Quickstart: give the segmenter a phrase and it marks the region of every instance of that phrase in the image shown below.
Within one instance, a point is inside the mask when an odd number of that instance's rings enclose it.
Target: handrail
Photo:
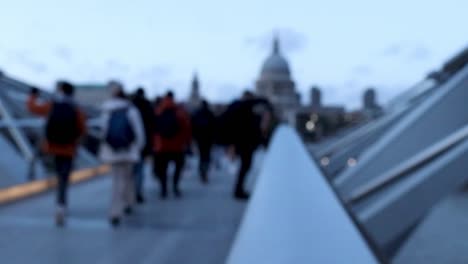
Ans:
[[[436,143],[420,152],[412,158],[396,166],[375,179],[352,192],[348,199],[349,202],[356,203],[375,193],[390,184],[398,180],[425,165],[448,151],[468,138],[468,124],[462,128]]]
[[[15,79],[13,79],[7,76],[2,76],[4,77],[0,77],[0,81],[5,83],[13,87],[23,93],[29,93],[31,88],[29,87],[31,86],[26,83],[22,82]],[[48,98],[52,96],[52,93],[49,92],[45,90],[41,89],[41,96]]]
[[[265,157],[262,169],[257,181],[254,192],[227,261],[228,264],[247,263],[347,263],[351,260],[356,263],[378,263],[380,259],[376,257],[335,193],[332,187],[313,162],[296,132],[291,128],[282,125],[276,131]]]
[[[8,126],[10,127],[6,127],[9,132],[9,133],[17,145],[19,150],[25,157],[28,161],[32,160],[34,155],[31,147],[27,142],[23,134],[15,127]],[[3,98],[4,95],[0,93],[0,114],[7,124],[8,123],[13,123],[14,118],[7,107],[5,105]]]

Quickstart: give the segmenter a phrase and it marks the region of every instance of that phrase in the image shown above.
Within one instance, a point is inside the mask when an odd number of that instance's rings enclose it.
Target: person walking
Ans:
[[[189,115],[183,108],[175,103],[173,92],[168,92],[157,107],[155,111],[156,117],[156,130],[154,144],[155,155],[154,160],[154,172],[160,182],[161,188],[161,198],[166,199],[168,194],[167,183],[167,173],[168,167],[171,162],[175,162],[175,169],[173,177],[173,192],[176,197],[181,197],[182,194],[179,187],[181,175],[185,162],[185,152],[191,141],[191,127]]]
[[[133,175],[134,165],[140,161],[140,156],[145,143],[143,126],[139,112],[125,96],[122,85],[117,82],[113,81],[108,84],[111,94],[111,98],[104,102],[102,109],[101,123],[103,139],[99,152],[99,156],[102,161],[111,165],[111,171],[113,179],[112,197],[110,213],[110,224],[115,227],[120,224],[123,214],[132,214],[132,207],[135,202],[135,181]]]
[[[55,171],[57,175],[57,194],[56,199],[57,207],[55,217],[55,221],[58,226],[63,226],[65,223],[65,219],[67,207],[67,193],[71,171],[73,166],[73,161],[76,154],[80,139],[86,133],[85,116],[73,99],[74,91],[73,85],[64,81],[59,81],[56,86],[56,91],[51,101],[39,103],[39,90],[36,88],[32,88],[27,102],[27,106],[30,112],[40,116],[47,117],[45,128],[45,140],[42,146],[44,152],[54,157]]]
[[[138,88],[132,99],[133,104],[139,111],[144,128],[145,141],[145,145],[141,153],[140,160],[135,164],[134,171],[135,177],[136,199],[137,203],[144,203],[143,187],[144,183],[144,167],[146,158],[152,154],[153,138],[155,117],[154,113],[153,108],[150,101],[146,98],[144,88]]]
[[[247,200],[249,195],[245,188],[245,180],[252,164],[253,155],[259,145],[266,142],[265,136],[269,134],[265,129],[269,128],[266,121],[270,122],[272,118],[273,109],[271,105],[267,100],[260,98],[256,98],[252,93],[247,91],[243,95],[241,99],[235,101],[231,104],[223,115],[222,119],[223,129],[223,133],[226,138],[228,145],[228,155],[233,156],[237,155],[240,159],[241,163],[233,193],[234,198],[241,200]]]
[[[208,181],[208,173],[210,165],[211,159],[211,151],[214,141],[214,132],[216,124],[216,120],[214,115],[207,101],[203,100],[201,104],[200,108],[195,111],[192,117],[193,137],[197,145],[200,159],[199,166],[199,170],[201,181],[206,184]]]

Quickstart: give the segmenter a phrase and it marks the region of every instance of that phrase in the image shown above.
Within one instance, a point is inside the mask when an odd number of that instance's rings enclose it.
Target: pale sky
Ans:
[[[293,76],[304,102],[308,102],[310,85],[320,85],[323,89],[325,103],[343,104],[350,108],[359,107],[362,90],[371,85],[377,87],[380,101],[384,102],[422,78],[429,72],[439,68],[442,63],[468,45],[468,0],[420,1],[403,0],[383,1],[367,0],[339,1],[291,0],[287,1],[253,0],[222,1],[218,0],[132,0],[18,0],[12,1],[0,0],[0,69],[10,75],[50,89],[58,78],[70,80],[77,83],[105,83],[111,78],[122,80],[130,91],[138,84],[143,84],[151,95],[173,88],[180,99],[188,97],[190,81],[195,70],[199,73],[203,92],[209,100],[226,101],[238,95],[246,88],[253,88],[263,62],[271,51],[271,39],[275,31],[279,33],[283,52],[289,61]]]

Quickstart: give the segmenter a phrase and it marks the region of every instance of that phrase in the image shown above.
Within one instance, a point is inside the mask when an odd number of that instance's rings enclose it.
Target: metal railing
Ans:
[[[389,185],[401,179],[429,163],[435,159],[442,155],[468,138],[468,125],[467,125],[443,139],[406,161],[384,173],[381,176],[377,177],[372,181],[364,185],[353,192],[351,194],[347,200],[351,203],[356,203],[368,197]]]
[[[17,145],[19,150],[25,158],[26,160],[31,161],[33,158],[33,151],[31,145],[27,141],[25,137],[19,129],[12,125],[15,123],[14,118],[7,107],[5,105],[3,99],[4,99],[2,94],[0,94],[0,116],[2,117],[3,121],[6,125],[5,127],[8,131],[10,135]]]
[[[27,180],[34,180],[36,177],[36,165],[38,161],[38,152],[33,150],[39,148],[39,145],[33,146],[24,138],[22,137],[20,129],[35,128],[42,128],[45,123],[45,118],[23,118],[19,119],[9,118],[5,118],[2,120],[0,120],[0,129],[6,129],[11,132],[16,132],[16,137],[13,137],[14,142],[18,147],[20,151],[23,155],[28,165]],[[99,126],[99,119],[93,119],[87,120],[87,128],[88,126],[87,135],[99,139],[101,136],[98,130]],[[79,155],[88,162],[93,163],[97,159],[91,153],[81,146],[78,150]],[[1,105],[1,100],[0,103],[0,110],[2,110]]]
[[[292,128],[282,126],[276,131],[266,155],[254,192],[234,244],[227,261],[228,264],[247,263],[350,263],[375,263],[384,262],[371,248],[329,183],[314,163],[299,137]]]

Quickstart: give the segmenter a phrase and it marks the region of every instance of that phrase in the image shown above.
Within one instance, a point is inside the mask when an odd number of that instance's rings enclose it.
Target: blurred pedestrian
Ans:
[[[103,135],[103,140],[101,146],[99,155],[102,161],[111,165],[113,181],[112,198],[110,213],[110,219],[111,225],[116,226],[120,224],[123,213],[132,214],[132,207],[135,202],[135,183],[133,171],[135,164],[141,160],[141,152],[145,145],[144,129],[139,112],[126,97],[122,86],[120,83],[112,81],[108,85],[112,97],[103,103],[102,110],[101,124]]]
[[[175,103],[173,92],[168,92],[155,110],[156,116],[156,129],[154,145],[155,154],[154,163],[154,168],[155,174],[159,180],[161,185],[161,198],[166,199],[168,194],[167,185],[167,173],[168,167],[171,162],[175,162],[175,169],[173,179],[173,191],[176,197],[181,197],[182,194],[179,187],[181,175],[185,162],[185,152],[191,141],[191,128],[189,115],[183,108]]]
[[[273,110],[271,105],[267,100],[260,98],[256,98],[252,93],[247,91],[243,95],[241,99],[233,102],[222,116],[222,127],[224,140],[228,145],[228,155],[233,156],[238,156],[241,163],[233,193],[235,198],[241,200],[245,200],[249,198],[249,194],[245,189],[245,180],[252,164],[253,155],[258,146],[266,142],[265,137],[269,133],[263,130],[269,128],[267,122],[271,122]]]
[[[210,165],[211,157],[211,151],[214,141],[214,135],[215,125],[216,120],[214,115],[207,101],[203,100],[199,108],[194,113],[192,117],[193,138],[196,143],[198,149],[199,155],[199,170],[201,181],[204,183],[208,183],[208,173]]]
[[[67,193],[70,175],[73,165],[73,160],[76,154],[80,138],[84,135],[86,130],[85,121],[85,116],[79,108],[73,98],[74,92],[74,86],[67,82],[61,81],[56,84],[56,91],[51,101],[43,102],[39,102],[39,90],[36,88],[32,88],[27,104],[29,111],[41,116],[47,117],[45,128],[45,141],[43,145],[44,151],[54,157],[55,169],[57,176],[57,196],[56,200],[57,206],[55,218],[56,223],[59,227],[65,224],[65,220],[67,205]]]
[[[146,98],[144,89],[140,87],[137,90],[132,99],[132,102],[139,112],[144,126],[145,144],[143,149],[141,152],[140,160],[135,164],[134,171],[135,176],[136,198],[137,203],[144,203],[143,187],[144,183],[145,162],[146,158],[152,154],[153,138],[155,118],[153,108],[149,100]]]

